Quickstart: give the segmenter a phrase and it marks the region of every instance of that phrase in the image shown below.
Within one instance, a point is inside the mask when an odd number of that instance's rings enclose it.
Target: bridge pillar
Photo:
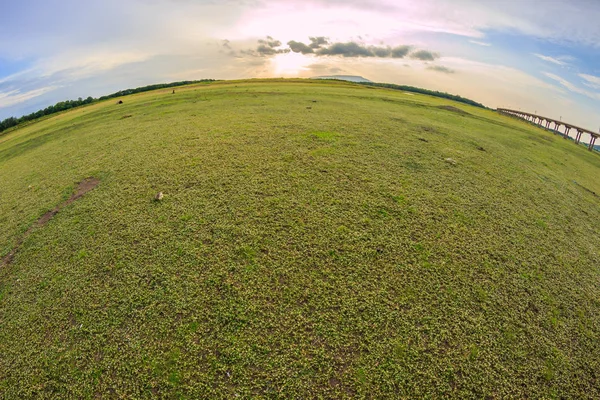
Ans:
[[[576,138],[575,140],[576,144],[579,144],[580,142],[581,137],[583,132],[582,131],[578,129],[577,132]]]
[[[592,151],[594,147],[596,138],[595,136],[592,136],[591,140],[588,147],[589,150]]]
[[[569,133],[571,128],[566,126],[565,127],[565,132],[564,137],[566,140],[569,136]]]

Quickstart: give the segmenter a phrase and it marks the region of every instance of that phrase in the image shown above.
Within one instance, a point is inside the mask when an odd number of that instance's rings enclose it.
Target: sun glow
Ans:
[[[293,53],[288,53],[284,54],[278,54],[272,59],[273,71],[276,76],[298,76],[308,61],[307,57],[301,54]]]

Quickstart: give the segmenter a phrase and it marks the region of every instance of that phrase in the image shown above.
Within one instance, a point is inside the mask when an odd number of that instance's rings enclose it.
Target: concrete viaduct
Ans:
[[[566,140],[571,130],[576,131],[575,142],[580,143],[583,132],[589,134],[591,138],[588,148],[591,152],[593,150],[597,138],[600,137],[600,134],[580,127],[557,120],[525,112],[507,109],[500,108],[496,109],[499,113],[520,118],[534,123],[547,129],[552,129],[562,134]],[[561,126],[565,127],[565,132],[563,133],[559,130]],[[550,127],[554,124],[553,128]]]

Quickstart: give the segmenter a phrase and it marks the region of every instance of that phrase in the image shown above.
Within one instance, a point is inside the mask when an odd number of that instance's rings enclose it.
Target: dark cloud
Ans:
[[[255,51],[261,55],[267,56],[289,52],[289,49],[278,49],[276,48],[282,45],[281,41],[276,40],[269,36],[267,36],[267,39],[262,39],[258,41],[259,45]]]
[[[274,39],[270,36],[267,36],[267,38],[258,40],[258,43],[266,47],[273,48],[281,46],[282,43],[278,40]]]
[[[326,47],[319,48],[317,52],[318,55],[326,55],[335,56],[339,55],[345,57],[374,57],[374,54],[366,47],[361,45],[354,42],[348,42],[346,43],[334,43]]]
[[[410,52],[411,48],[411,46],[404,45],[402,46],[398,46],[394,48],[391,50],[391,54],[392,58],[403,58]]]
[[[267,38],[258,40],[258,47],[254,50],[247,50],[241,51],[242,54],[263,57],[270,56],[278,54],[289,53],[291,49],[283,49],[277,48],[282,45],[281,41],[275,39],[268,35]]]
[[[329,44],[328,39],[329,38],[323,37],[308,37],[311,42],[309,46],[309,47],[313,49],[317,49],[325,45]]]
[[[409,52],[411,48],[410,46],[400,46],[392,48],[388,46],[366,46],[353,42],[348,42],[346,43],[333,43],[326,47],[319,48],[316,52],[317,55],[332,56],[355,57],[365,57],[388,58],[404,58]]]
[[[410,54],[410,58],[425,61],[433,61],[441,56],[437,53],[425,50],[420,50]]]
[[[434,71],[450,74],[455,73],[455,71],[449,68],[442,66],[431,66],[426,69],[428,69]]]
[[[391,54],[391,49],[388,47],[371,47],[370,49],[375,57],[385,58],[390,56]]]
[[[309,46],[303,43],[295,41],[290,41],[287,43],[290,48],[292,52],[296,53],[307,54],[314,53],[314,49]]]
[[[410,52],[413,47],[405,45],[395,47],[385,46],[368,46],[355,42],[341,42],[329,43],[328,39],[324,37],[310,37],[310,44],[306,44],[298,41],[291,41],[287,43],[292,52],[306,54],[315,54],[318,56],[328,56],[357,57],[390,58],[405,58]],[[420,53],[416,55],[422,56]]]
[[[425,50],[420,50],[412,52],[412,46],[406,45],[402,45],[394,47],[381,45],[382,46],[365,45],[354,41],[346,42],[338,42],[330,43],[328,38],[324,37],[309,37],[310,43],[305,43],[293,40],[287,42],[288,49],[282,49],[280,41],[269,36],[265,39],[259,39],[257,49],[242,51],[241,53],[246,55],[259,56],[265,57],[288,52],[300,53],[305,55],[309,54],[313,54],[317,56],[339,56],[347,58],[390,58],[401,59],[407,57],[424,61],[433,61],[440,57],[437,53]],[[228,46],[228,42],[224,42],[223,46]]]

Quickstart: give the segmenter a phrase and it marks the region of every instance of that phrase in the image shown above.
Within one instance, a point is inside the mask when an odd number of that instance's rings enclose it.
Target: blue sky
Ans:
[[[50,1],[24,0],[19,2],[3,2],[0,8],[0,118],[22,115],[66,99],[107,94],[121,89],[153,83],[202,78],[229,79],[260,77],[306,77],[331,74],[357,74],[375,81],[413,85],[463,95],[493,107],[512,107],[556,117],[597,131],[600,124],[600,0],[543,1],[511,0],[312,0],[296,1],[238,0],[127,0]],[[322,42],[311,47],[311,38],[322,37]]]

